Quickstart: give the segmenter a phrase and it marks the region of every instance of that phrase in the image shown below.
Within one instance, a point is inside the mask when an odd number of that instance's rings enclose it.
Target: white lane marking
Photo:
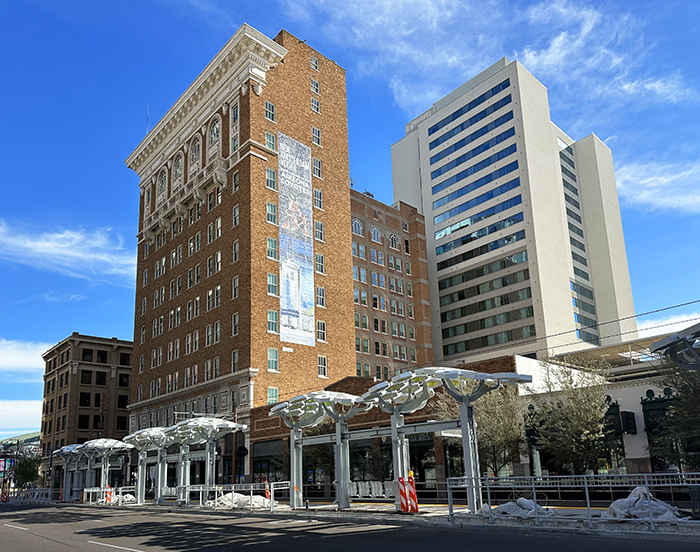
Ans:
[[[124,547],[93,541],[88,541],[88,543],[102,546],[107,547],[123,550],[130,552],[143,552],[145,551],[130,548]]]
[[[9,524],[3,524],[4,526],[17,529],[23,530],[27,530],[29,529],[25,528],[22,527]]]

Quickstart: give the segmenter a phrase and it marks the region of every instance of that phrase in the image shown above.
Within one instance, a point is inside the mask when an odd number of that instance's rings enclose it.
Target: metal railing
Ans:
[[[248,508],[251,512],[254,508],[254,496],[265,495],[268,490],[270,494],[269,503],[269,511],[274,513],[277,501],[289,499],[290,481],[281,482],[213,485],[190,485],[176,487],[176,494],[178,503],[201,508],[209,507],[218,508],[235,508],[234,501],[230,500],[226,504],[225,493],[243,494],[249,496]]]
[[[493,512],[493,507],[523,498],[535,504],[530,515],[538,527],[544,518],[549,519],[584,520],[590,529],[601,522],[600,513],[592,510],[608,508],[615,500],[627,498],[631,491],[638,487],[643,487],[648,497],[653,497],[679,509],[692,509],[694,515],[700,514],[700,473],[682,474],[649,474],[513,477],[479,477],[483,504],[488,505],[485,513],[477,514],[487,516],[492,525],[499,516]],[[454,520],[454,505],[466,503],[466,491],[470,478],[460,477],[447,479],[447,494],[450,520]],[[646,502],[648,516],[634,518],[634,521],[647,523],[650,531],[657,531],[658,524],[666,521],[654,516],[651,499]],[[557,507],[577,509],[585,514],[585,518],[575,512],[563,516],[558,511],[543,511],[538,508]],[[673,522],[683,522],[679,518]]]
[[[20,504],[33,504],[48,503],[60,500],[60,489],[43,488],[29,489],[7,489],[7,495],[8,501]]]
[[[136,486],[126,486],[122,487],[113,487],[103,488],[99,487],[83,488],[83,503],[88,504],[114,505],[121,506],[128,504],[134,504],[136,501],[127,500],[127,495],[136,496]]]

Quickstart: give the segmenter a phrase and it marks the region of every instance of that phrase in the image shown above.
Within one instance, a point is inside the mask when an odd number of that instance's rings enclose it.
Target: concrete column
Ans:
[[[164,499],[163,495],[165,484],[167,465],[165,458],[165,450],[161,447],[159,447],[157,453],[157,464],[155,498],[157,504],[164,504]]]
[[[336,493],[338,508],[350,509],[350,493],[349,489],[350,483],[350,467],[349,440],[343,438],[343,433],[347,434],[348,430],[348,426],[346,422],[336,422],[336,448],[335,452],[336,456]]]
[[[465,470],[465,476],[468,482],[467,491],[468,509],[469,513],[475,513],[481,509],[481,492],[479,476],[479,462],[476,429],[473,408],[466,400],[460,404],[460,416],[462,428],[462,436],[463,454]]]
[[[63,501],[66,502],[70,500],[71,490],[71,481],[68,461],[66,461],[64,467],[63,490]]]
[[[216,456],[216,443],[210,440],[206,444],[206,453],[205,472],[204,485],[215,485]]]
[[[189,447],[188,445],[181,445],[180,450],[178,468],[178,487],[186,487],[189,483],[190,470]],[[177,497],[181,502],[189,503],[189,492],[184,491]]]
[[[101,478],[100,486],[103,490],[108,486],[109,480],[109,454],[103,454],[101,461]]]
[[[92,456],[88,456],[87,461],[87,465],[85,487],[95,487],[97,486],[95,481],[96,477],[95,469]]]
[[[405,439],[399,434],[399,430],[404,424],[404,419],[402,414],[391,414],[391,420],[392,442],[392,454],[394,477],[396,484],[396,488],[395,507],[396,511],[401,511],[401,506],[399,488],[399,478],[403,477],[406,481],[408,472],[408,461],[407,456],[408,450],[408,446]]]
[[[293,509],[303,507],[303,478],[302,455],[302,447],[297,441],[302,438],[302,433],[301,429],[292,429],[290,433],[290,480],[291,485],[290,494],[290,506]]]
[[[147,454],[146,450],[140,450],[138,456],[137,485],[136,491],[138,504],[143,504],[145,501],[145,494],[147,470],[146,460]]]

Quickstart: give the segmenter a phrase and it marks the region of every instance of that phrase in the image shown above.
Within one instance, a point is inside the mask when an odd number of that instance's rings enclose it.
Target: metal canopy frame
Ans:
[[[663,355],[668,356],[675,365],[680,368],[686,370],[700,370],[700,324],[696,324],[677,333],[655,342],[649,348],[651,352]]]
[[[290,429],[291,493],[291,508],[300,508],[303,504],[302,446],[335,441],[336,489],[338,508],[350,508],[350,483],[349,440],[391,435],[394,481],[398,484],[399,478],[407,479],[409,470],[409,450],[406,435],[410,433],[461,428],[469,511],[476,512],[481,506],[481,498],[478,449],[472,402],[503,385],[513,385],[532,382],[531,376],[514,373],[489,374],[452,368],[432,367],[401,373],[391,380],[378,383],[361,396],[322,391],[297,396],[289,401],[275,405],[269,412],[269,417],[281,417]],[[440,386],[460,404],[460,419],[404,425],[404,416],[422,409]],[[368,411],[376,406],[390,415],[391,427],[349,432],[347,424],[349,419],[358,413]],[[336,421],[336,435],[323,435],[302,438],[302,429],[313,427],[321,423],[327,415]],[[396,492],[395,508],[400,511],[400,497]]]
[[[72,489],[71,480],[75,478],[79,472],[81,458],[86,458],[87,462],[86,479],[85,483],[87,487],[95,486],[95,458],[101,458],[101,487],[106,488],[109,482],[110,456],[115,453],[124,452],[132,449],[133,445],[113,439],[99,438],[82,444],[75,444],[67,445],[56,450],[53,454],[61,457],[65,463],[63,487],[66,500],[70,500],[72,496]],[[70,468],[73,463],[73,469]]]
[[[205,468],[205,485],[213,486],[215,482],[216,441],[227,434],[246,429],[247,425],[233,422],[220,418],[202,416],[184,420],[172,426],[147,428],[124,437],[124,441],[133,445],[138,451],[137,504],[145,503],[145,490],[147,459],[147,451],[157,450],[157,469],[155,503],[164,504],[167,470],[167,448],[173,445],[181,445],[177,465],[179,487],[189,485],[191,461],[190,445],[205,444],[206,455]]]

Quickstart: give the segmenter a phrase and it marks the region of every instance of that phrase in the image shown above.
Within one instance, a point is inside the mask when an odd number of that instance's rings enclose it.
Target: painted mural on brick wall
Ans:
[[[315,298],[314,275],[313,225],[313,204],[311,174],[311,151],[309,147],[281,133],[278,133],[279,212],[280,262],[280,341],[315,347]]]

